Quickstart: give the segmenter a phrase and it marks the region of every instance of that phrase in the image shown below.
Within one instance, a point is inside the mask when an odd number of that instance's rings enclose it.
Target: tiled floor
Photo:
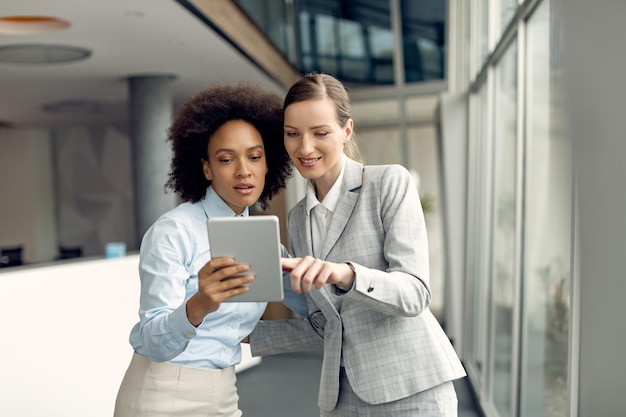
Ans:
[[[239,404],[244,417],[319,417],[319,410],[316,404],[318,391],[321,362],[321,354],[298,353],[263,357],[260,364],[238,374],[238,388],[240,399]],[[466,379],[455,382],[459,404],[459,417],[480,417]]]

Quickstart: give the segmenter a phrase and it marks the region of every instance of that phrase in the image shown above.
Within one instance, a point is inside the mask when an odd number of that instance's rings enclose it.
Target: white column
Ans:
[[[574,401],[572,414],[581,417],[612,416],[625,415],[624,389],[626,333],[623,322],[626,315],[626,212],[625,170],[626,146],[625,122],[626,88],[626,57],[624,53],[626,4],[623,0],[559,0],[558,4],[562,10],[564,43],[564,95],[569,114],[577,188],[578,273],[575,291],[579,299],[579,332],[574,342],[579,351],[578,376],[573,383],[578,385],[578,401]]]

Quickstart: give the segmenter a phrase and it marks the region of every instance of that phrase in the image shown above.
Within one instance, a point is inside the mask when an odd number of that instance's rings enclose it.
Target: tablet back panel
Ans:
[[[278,217],[271,215],[258,215],[245,217],[213,217],[208,219],[209,243],[212,257],[227,256],[234,257],[236,262],[249,264],[251,268],[250,273],[255,275],[255,281],[250,284],[250,290],[246,293],[230,298],[225,302],[240,302],[247,301],[256,302],[283,301],[282,271],[280,264],[280,254],[279,226]]]

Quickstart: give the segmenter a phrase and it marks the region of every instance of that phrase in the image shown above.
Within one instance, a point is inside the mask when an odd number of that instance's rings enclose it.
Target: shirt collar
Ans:
[[[334,213],[340,194],[341,186],[343,179],[347,157],[342,154],[343,166],[335,182],[321,203],[330,211]],[[320,203],[316,196],[313,182],[309,180],[307,188],[306,203],[307,213],[310,213],[315,206]]]
[[[235,212],[231,209],[221,197],[209,186],[207,189],[205,196],[201,201],[201,202],[208,217],[232,217],[236,216]],[[243,211],[241,215],[245,217],[249,215],[249,207],[246,207]]]

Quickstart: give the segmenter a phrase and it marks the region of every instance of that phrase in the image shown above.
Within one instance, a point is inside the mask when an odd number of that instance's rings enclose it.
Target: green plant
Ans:
[[[435,211],[436,207],[435,204],[435,200],[433,196],[429,194],[425,194],[421,196],[420,197],[423,212],[425,216]]]

